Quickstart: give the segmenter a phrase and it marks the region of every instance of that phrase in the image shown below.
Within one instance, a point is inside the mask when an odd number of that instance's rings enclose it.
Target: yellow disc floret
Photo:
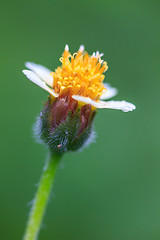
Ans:
[[[107,63],[101,60],[101,55],[99,52],[95,53],[90,57],[87,52],[83,52],[81,47],[78,52],[71,55],[67,47],[66,47],[62,57],[60,59],[62,66],[57,68],[55,71],[50,74],[53,76],[54,81],[53,86],[56,94],[57,92],[60,96],[73,95],[78,95],[90,98],[94,100],[98,100],[102,94],[106,91],[106,89],[103,84],[103,81],[105,77],[103,73],[108,69]]]

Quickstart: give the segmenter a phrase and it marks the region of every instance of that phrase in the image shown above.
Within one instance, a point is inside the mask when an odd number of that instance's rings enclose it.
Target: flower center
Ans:
[[[57,93],[61,96],[72,95],[80,95],[85,97],[89,97],[94,100],[98,100],[102,94],[107,90],[102,83],[105,77],[103,73],[108,69],[107,63],[101,60],[101,56],[98,52],[93,54],[92,56],[89,56],[87,52],[83,52],[82,48],[78,52],[71,55],[67,48],[66,48],[63,55],[60,59],[62,66],[57,68],[55,71],[50,74],[53,76],[54,82],[53,87],[56,93]]]

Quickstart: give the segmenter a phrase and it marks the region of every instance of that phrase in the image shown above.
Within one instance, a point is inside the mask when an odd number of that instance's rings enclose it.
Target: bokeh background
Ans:
[[[109,66],[106,76],[106,81],[119,89],[119,93],[114,100],[126,100],[132,102],[137,106],[137,110],[129,113],[113,110],[99,110],[95,120],[95,127],[97,134],[97,141],[83,152],[66,154],[57,173],[54,187],[40,235],[39,240],[53,239],[58,240],[159,240],[160,236],[160,121],[160,101],[159,96],[160,84],[159,61],[160,43],[160,4],[158,0],[118,1],[104,0],[59,1],[43,0],[15,0],[13,1],[1,1],[0,14],[1,35],[0,40],[0,78],[1,83],[0,92],[0,124],[1,128],[0,141],[0,239],[5,240],[13,239],[17,240],[22,238],[30,207],[47,153],[44,147],[35,143],[32,133],[32,126],[47,97],[47,93],[26,79],[21,72],[25,61],[33,61],[54,69],[59,63],[59,59],[66,43],[68,43],[72,52],[76,51],[80,44],[84,44],[89,53],[98,50],[104,53]]]

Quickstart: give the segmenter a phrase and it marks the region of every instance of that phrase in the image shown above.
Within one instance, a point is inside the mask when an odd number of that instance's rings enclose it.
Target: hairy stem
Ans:
[[[54,155],[52,154],[49,160],[46,165],[42,174],[38,188],[34,199],[33,206],[32,206],[27,225],[25,234],[23,240],[36,240],[38,236],[39,231],[41,226],[42,221],[45,211],[49,197],[56,171],[61,155]]]

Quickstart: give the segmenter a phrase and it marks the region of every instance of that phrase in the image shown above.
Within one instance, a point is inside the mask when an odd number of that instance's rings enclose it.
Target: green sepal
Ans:
[[[90,142],[92,141],[86,141],[91,139],[93,135],[93,130],[92,121],[90,122],[86,128],[82,131],[80,131],[82,122],[81,121],[81,109],[79,108],[75,111],[74,112],[74,113],[70,111],[68,112],[68,116],[59,123],[55,124],[57,125],[52,126],[53,115],[51,113],[51,104],[47,104],[41,113],[38,119],[36,128],[38,128],[39,129],[38,134],[41,140],[43,140],[48,146],[51,152],[58,154],[61,154],[70,151],[76,151],[83,148],[84,147],[86,143]]]
[[[86,146],[85,145],[85,144],[88,140],[94,131],[93,130],[93,125],[91,125],[85,129],[80,135],[76,136],[72,143],[70,149],[68,150],[72,151],[76,151],[81,149]]]
[[[65,121],[65,122],[59,124],[56,129],[52,132],[50,132],[49,141],[50,139],[49,145],[52,152],[61,153],[68,152],[71,147],[72,140],[74,139],[79,129],[80,121],[77,113],[75,116],[71,117],[71,113],[70,112]]]

